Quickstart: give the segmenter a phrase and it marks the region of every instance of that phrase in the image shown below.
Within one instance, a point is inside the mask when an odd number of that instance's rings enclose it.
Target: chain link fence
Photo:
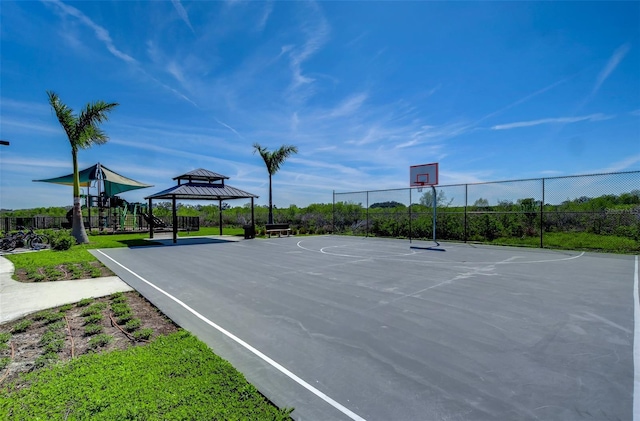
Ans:
[[[433,204],[436,203],[436,239],[442,240],[553,248],[586,249],[633,253],[640,252],[640,171],[612,173],[453,185],[419,188],[333,193],[333,219],[332,232],[340,234],[403,238],[433,240]]]

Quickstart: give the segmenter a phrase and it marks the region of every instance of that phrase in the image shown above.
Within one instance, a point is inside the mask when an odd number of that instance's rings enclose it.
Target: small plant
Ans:
[[[92,298],[86,298],[81,300],[75,305],[78,307],[85,307],[92,303],[95,300]]]
[[[90,272],[90,276],[93,278],[97,278],[102,276],[102,272],[101,272],[100,268],[99,268],[93,267]]]
[[[124,313],[117,317],[117,323],[120,324],[126,323],[132,319],[133,315],[129,310],[128,312]]]
[[[59,312],[61,312],[63,313],[68,311],[72,309],[73,307],[73,305],[71,304],[67,304],[65,305],[64,305],[59,308]]]
[[[69,230],[59,230],[54,232],[56,233],[50,237],[50,241],[52,250],[60,251],[69,250],[72,246],[76,244],[75,238],[71,235]]]
[[[9,333],[0,333],[0,343],[6,343],[10,340],[11,336],[11,334]]]
[[[36,369],[44,367],[60,359],[57,353],[50,352],[42,355],[37,358],[34,363],[34,368]]]
[[[49,279],[56,279],[61,278],[65,275],[62,271],[55,267],[46,267],[45,270],[45,276]]]
[[[131,312],[131,310],[127,303],[123,302],[121,303],[114,303],[111,305],[111,309],[113,313],[115,316],[119,316],[123,314]]]
[[[50,324],[48,324],[47,329],[47,331],[56,331],[62,329],[66,327],[66,325],[65,321],[59,320],[61,321],[54,322]]]
[[[57,339],[47,343],[44,347],[45,353],[57,353],[61,351],[63,349],[64,345],[64,340],[62,339]]]
[[[125,325],[125,330],[128,332],[133,332],[133,331],[138,329],[141,325],[141,320],[137,318],[128,321]]]
[[[0,370],[2,370],[4,369],[10,364],[11,360],[9,357],[2,357],[4,358],[0,358]]]
[[[39,269],[28,269],[26,273],[27,278],[32,281],[35,282],[39,282],[45,280],[46,277],[37,270]]]
[[[102,321],[103,319],[103,315],[100,313],[95,313],[97,314],[92,314],[86,317],[85,316],[84,323],[86,325],[97,323]]]
[[[24,332],[32,325],[33,321],[29,319],[23,319],[15,325],[13,327],[11,330],[12,333],[20,333]]]
[[[106,308],[106,304],[102,302],[97,302],[82,310],[81,315],[81,316],[85,317],[90,315],[99,313],[104,309]]]
[[[95,335],[102,332],[103,330],[103,326],[99,324],[89,324],[85,326],[84,333],[85,331],[85,336],[90,336]]]
[[[151,336],[153,333],[153,329],[149,328],[145,328],[137,331],[133,332],[132,336],[133,334],[134,339],[139,340],[148,340]]]
[[[46,315],[45,318],[46,323],[48,324],[56,322],[64,318],[64,313],[60,312],[51,312]]]
[[[113,338],[109,335],[107,334],[99,334],[95,336],[88,342],[88,347],[91,349],[95,349],[101,347],[103,347],[111,342]]]
[[[112,303],[125,303],[127,302],[127,298],[122,292],[118,292],[111,295],[111,299]]]
[[[33,316],[33,320],[36,321],[44,320],[45,319],[50,315],[50,311],[46,310],[48,311],[42,311],[37,313]]]

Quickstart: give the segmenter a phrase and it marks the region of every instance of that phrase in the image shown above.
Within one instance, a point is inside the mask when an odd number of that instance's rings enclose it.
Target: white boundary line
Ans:
[[[398,259],[398,257],[412,256],[418,254],[425,254],[415,251],[408,253],[373,256],[366,256],[346,254],[333,253],[326,251],[326,249],[342,247],[348,247],[348,245],[327,246],[319,249],[313,249],[303,246],[302,242],[306,240],[300,240],[295,244],[301,249],[316,253],[319,253],[332,256],[357,258],[362,260],[388,259],[398,261],[403,261],[417,263],[450,264],[454,263],[475,264],[518,264],[541,263],[548,263],[566,261],[577,259],[585,255],[584,251],[577,255],[563,258],[525,261],[466,261],[444,260],[408,260]],[[515,256],[511,258],[522,258],[519,256]],[[364,251],[360,247],[358,251]]]
[[[633,351],[634,373],[633,404],[633,421],[640,421],[640,338],[640,305],[638,293],[639,276],[638,255],[635,256],[634,275],[634,286],[633,290],[634,312],[634,330]]]
[[[183,302],[142,277],[104,253],[99,249],[95,250],[131,274],[150,286],[163,294],[209,325],[236,342],[300,385],[326,402],[353,420],[360,421],[366,421],[366,420],[331,398],[296,375],[263,353],[223,328],[208,319],[187,305]]]

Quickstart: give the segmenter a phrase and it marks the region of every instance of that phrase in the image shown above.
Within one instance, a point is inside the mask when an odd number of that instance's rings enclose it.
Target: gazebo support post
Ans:
[[[254,199],[252,196],[251,201],[251,222],[254,235],[254,239],[255,237],[256,229],[254,214]]]
[[[223,200],[219,199],[219,235],[222,236],[223,234],[223,230],[222,223],[223,219],[222,214],[222,201]]]
[[[175,244],[177,243],[178,223],[177,212],[176,199],[175,194],[172,198],[172,203],[173,223],[173,243]]]
[[[149,226],[149,238],[152,239],[154,238],[154,223],[152,205],[152,200],[150,197],[148,200],[148,208],[149,222],[148,220]]]

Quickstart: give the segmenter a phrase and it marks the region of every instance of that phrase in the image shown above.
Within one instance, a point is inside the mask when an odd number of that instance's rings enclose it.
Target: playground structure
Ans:
[[[90,229],[97,228],[101,231],[115,232],[148,231],[151,224],[151,218],[153,218],[153,223],[157,230],[161,230],[169,228],[167,224],[159,218],[150,216],[148,211],[147,204],[143,203],[131,203],[118,196],[113,197],[85,195],[86,204],[81,207],[87,210],[88,215],[85,219],[85,228]],[[72,208],[66,213],[66,221],[62,225],[63,228],[70,228],[72,219]],[[91,210],[97,208],[98,210],[98,219],[96,224],[95,218],[91,217]]]
[[[97,228],[101,231],[117,232],[124,231],[148,231],[152,226],[157,230],[162,230],[168,228],[167,224],[159,218],[153,217],[152,213],[145,203],[130,203],[121,198],[118,194],[128,191],[152,186],[123,176],[98,163],[78,172],[80,187],[86,188],[85,204],[82,208],[87,210],[87,215],[84,219],[85,227],[89,229]],[[69,174],[64,176],[36,181],[67,185],[73,186],[74,174]],[[71,228],[72,220],[72,209],[66,215],[67,222],[62,222],[61,228]],[[199,224],[190,219],[187,229],[194,230],[199,229]],[[98,220],[96,225],[90,211],[96,208],[98,209]],[[97,195],[90,195],[91,186],[97,189]],[[185,227],[175,227],[180,230]]]

